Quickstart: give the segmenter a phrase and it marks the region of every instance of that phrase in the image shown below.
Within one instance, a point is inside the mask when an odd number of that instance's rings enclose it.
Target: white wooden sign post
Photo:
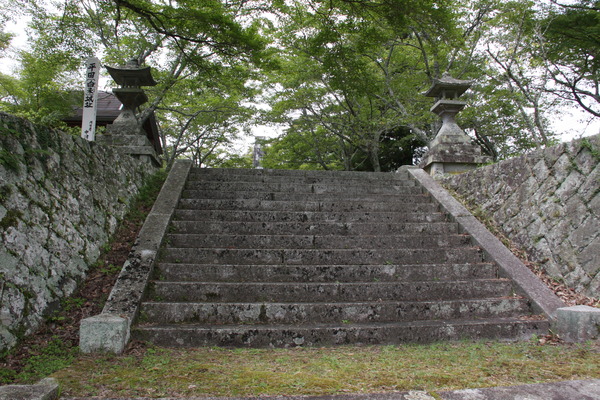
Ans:
[[[97,110],[98,84],[101,66],[99,58],[91,57],[86,62],[86,69],[83,106],[82,123],[82,132],[81,137],[89,141],[95,141],[96,114]]]

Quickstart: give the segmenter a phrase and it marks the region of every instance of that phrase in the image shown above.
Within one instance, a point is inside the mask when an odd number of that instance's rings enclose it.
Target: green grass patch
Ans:
[[[417,345],[276,349],[239,349],[205,348],[186,350],[156,348],[152,347],[138,351],[135,355],[94,357],[82,356],[69,367],[52,374],[61,382],[64,395],[122,397],[233,396],[268,395],[325,395],[345,393],[367,393],[412,390],[444,390],[535,383],[600,377],[600,356],[598,345],[540,345],[534,341],[525,343],[469,342]]]
[[[78,354],[78,348],[69,343],[65,342],[58,337],[54,337],[48,343],[37,345],[30,349],[30,355],[25,362],[23,367],[19,372],[9,369],[0,369],[0,384],[9,383],[14,381],[32,383],[70,365],[76,358]]]
[[[127,220],[133,222],[143,221],[152,207],[157,197],[168,174],[168,171],[161,169],[149,177],[141,188],[134,200],[133,205],[127,215]]]

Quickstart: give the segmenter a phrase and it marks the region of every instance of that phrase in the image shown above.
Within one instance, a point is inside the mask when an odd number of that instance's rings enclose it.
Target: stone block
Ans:
[[[578,194],[584,202],[588,202],[592,200],[597,193],[600,186],[600,163],[598,163],[594,169],[586,176],[585,182],[581,185],[579,189]]]
[[[586,289],[584,293],[589,296],[596,296],[598,292],[599,294],[600,292],[600,272],[598,272],[592,280]]]
[[[554,165],[557,161],[563,154],[565,150],[563,144],[562,144],[548,148],[545,149],[544,154],[544,159],[546,164],[549,168],[553,168]]]
[[[567,154],[562,154],[554,164],[552,168],[552,172],[557,181],[561,183],[565,180],[569,173],[571,169],[571,160]]]
[[[581,251],[596,238],[600,233],[600,220],[592,215],[588,215],[586,219],[570,234],[569,239],[575,249]],[[600,266],[600,261],[596,264]]]
[[[9,385],[0,387],[0,400],[54,400],[59,398],[59,385],[55,378],[46,378],[33,385]]]
[[[566,342],[583,342],[589,340],[596,340],[600,338],[600,309],[594,307],[579,305],[580,306],[565,307],[557,309],[557,318],[556,327],[559,334]]]
[[[596,275],[600,269],[600,238],[596,238],[593,242],[577,255],[577,260],[581,266],[586,272],[592,276]]]
[[[549,216],[546,222],[551,228],[547,234],[546,233],[546,238],[554,250],[566,240],[567,236],[571,230],[571,224],[569,220],[560,218],[561,215],[555,215]]]
[[[600,218],[600,192],[587,204],[588,208],[595,217],[596,218]]]
[[[544,181],[549,177],[550,173],[550,171],[543,160],[539,160],[534,166],[532,169],[533,173],[535,177],[540,183]]]
[[[588,210],[586,206],[579,197],[573,196],[566,202],[564,210],[565,214],[564,218],[570,221],[571,225],[570,231],[580,226],[588,215]]]
[[[571,272],[565,274],[564,278],[564,282],[567,286],[575,291],[575,292],[580,293],[584,292],[586,287],[591,283],[591,277],[581,268],[575,265]]]
[[[555,195],[565,201],[569,199],[577,192],[579,187],[585,182],[586,177],[580,173],[576,171],[572,171],[565,179],[557,190],[556,189]]]
[[[575,158],[575,162],[580,171],[584,174],[588,174],[594,169],[597,164],[597,162],[589,149],[583,148]]]
[[[118,354],[122,353],[129,339],[130,333],[130,321],[126,318],[112,314],[101,314],[81,320],[80,331],[80,350],[84,353],[93,353],[106,352]]]
[[[510,162],[502,162],[498,164],[499,172],[503,177],[503,179],[506,185],[513,188],[517,187],[521,185],[531,176],[531,172],[524,156],[520,156],[510,160]]]

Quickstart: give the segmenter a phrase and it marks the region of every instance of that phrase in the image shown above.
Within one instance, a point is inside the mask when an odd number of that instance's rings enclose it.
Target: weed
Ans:
[[[13,172],[18,173],[20,169],[20,165],[21,161],[20,157],[4,149],[0,149],[0,165],[4,166],[8,170]]]
[[[581,147],[588,150],[596,161],[600,161],[600,150],[599,150],[591,143],[589,139],[585,138],[581,141]]]
[[[64,311],[68,313],[69,312],[74,309],[82,307],[85,303],[86,300],[84,298],[76,297],[68,297],[64,302],[63,307]]]
[[[58,310],[54,312],[47,318],[47,322],[54,323],[60,323],[66,321],[67,318],[63,315],[60,314],[60,310],[59,312]]]
[[[0,188],[0,202],[2,202],[8,199],[12,193],[12,189],[10,185],[5,185],[1,187]]]
[[[57,371],[68,367],[75,359],[78,349],[70,343],[65,343],[57,337],[53,337],[47,344],[38,346],[32,350],[35,354],[28,359],[23,369],[18,373],[11,370],[0,370],[0,383],[9,383],[15,380],[26,383],[32,383]]]
[[[99,273],[100,272],[104,274],[111,275],[120,272],[121,268],[122,267],[115,265],[111,264],[107,264],[109,265],[104,266],[99,269]]]
[[[19,219],[23,216],[23,212],[19,210],[13,209],[9,210],[8,210],[4,217],[0,222],[0,229],[5,230],[6,230],[10,227],[13,227],[18,225]]]
[[[167,174],[167,170],[161,170],[148,178],[144,185],[140,190],[134,201],[129,213],[128,212],[127,220],[134,222],[145,219],[147,214],[144,210],[152,207],[155,200],[162,187],[162,185],[166,178]]]

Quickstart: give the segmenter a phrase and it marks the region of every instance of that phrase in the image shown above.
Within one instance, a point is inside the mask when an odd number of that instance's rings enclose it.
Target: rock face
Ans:
[[[32,332],[49,312],[66,296],[71,294],[90,266],[96,261],[101,249],[127,210],[129,202],[137,193],[145,178],[154,171],[138,160],[105,146],[100,146],[70,135],[35,125],[20,119],[0,112],[0,350],[11,347],[19,337]]]
[[[139,323],[132,332],[133,338],[167,346],[195,347],[209,345],[263,347],[314,346],[344,344],[383,344],[476,338],[527,338],[548,329],[548,320],[532,317],[530,300],[517,295],[511,279],[499,278],[498,264],[486,260],[480,248],[472,244],[470,236],[459,232],[459,227],[405,170],[395,174],[332,171],[226,170],[192,168],[160,253],[146,297],[140,308]]]
[[[561,280],[578,291],[597,298],[600,294],[600,134],[541,150],[460,175],[446,177],[443,182],[494,221],[511,240],[528,252],[533,260],[539,262],[549,275]]]

